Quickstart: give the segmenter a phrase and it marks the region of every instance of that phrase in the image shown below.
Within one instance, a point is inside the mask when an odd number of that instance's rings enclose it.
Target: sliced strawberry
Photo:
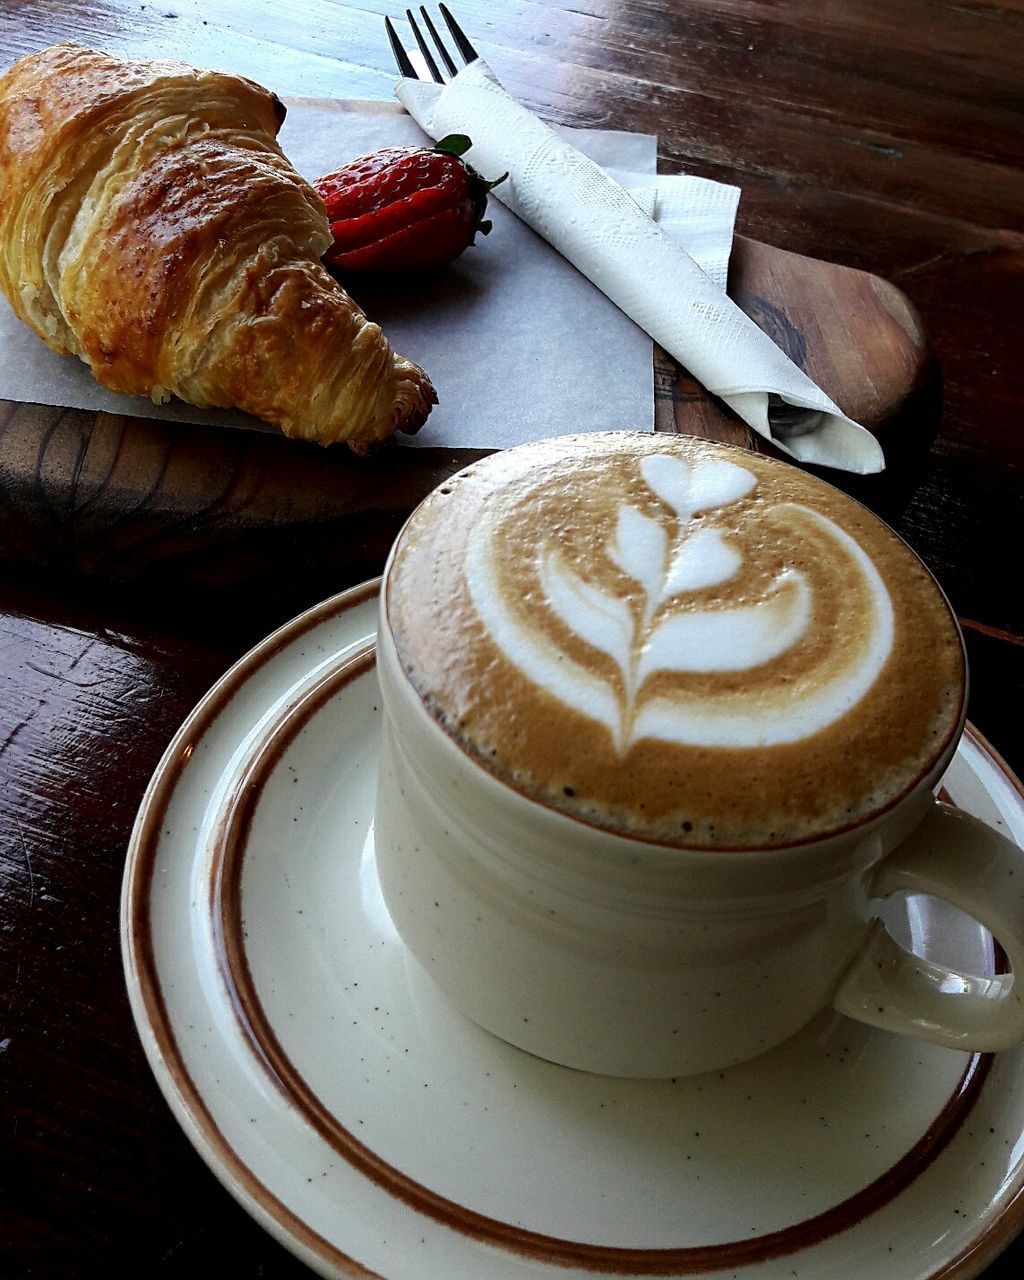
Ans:
[[[331,253],[364,247],[375,239],[385,239],[395,232],[428,219],[445,210],[459,209],[462,214],[475,222],[475,206],[467,199],[456,205],[446,190],[438,185],[399,198],[370,212],[331,222],[331,230],[335,240]]]
[[[432,216],[400,229],[386,236],[336,254],[334,250],[329,250],[324,259],[328,265],[349,271],[378,272],[392,272],[428,269],[452,261],[465,247],[465,220],[457,210],[443,209]]]
[[[482,220],[488,192],[498,183],[484,181],[460,156],[471,144],[465,135],[451,135],[433,148],[389,148],[358,159],[314,184],[324,201],[334,242],[324,258],[328,265],[347,271],[406,271],[436,266],[452,260],[474,241],[477,232],[489,233],[490,223]]]

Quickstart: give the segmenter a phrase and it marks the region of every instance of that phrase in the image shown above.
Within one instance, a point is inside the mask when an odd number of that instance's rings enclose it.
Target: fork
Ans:
[[[458,69],[425,6],[420,6],[421,19],[432,39],[447,74],[442,73],[411,9],[406,9],[406,15],[428,74],[424,76],[418,73],[403,45],[390,18],[385,16],[386,31],[402,78],[427,80],[439,84],[447,84],[447,79],[456,76]],[[479,56],[446,5],[440,2],[438,9],[464,65],[475,62]]]

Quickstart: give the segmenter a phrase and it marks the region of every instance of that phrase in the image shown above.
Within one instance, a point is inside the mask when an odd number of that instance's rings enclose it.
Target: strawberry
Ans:
[[[476,233],[489,234],[492,223],[482,220],[488,192],[508,175],[489,183],[460,157],[472,145],[468,136],[455,134],[445,137],[432,149],[416,147],[389,148],[366,155],[319,179],[314,185],[325,204],[334,242],[323,258],[327,265],[344,271],[397,272],[435,267],[452,261],[474,242]]]

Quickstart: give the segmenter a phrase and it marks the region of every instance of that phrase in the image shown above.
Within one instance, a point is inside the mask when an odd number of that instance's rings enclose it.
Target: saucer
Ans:
[[[374,666],[376,581],[318,605],[262,642],[211,689],[170,745],[145,795],[133,835],[122,900],[122,935],[129,994],[141,1037],[158,1082],[189,1138],[226,1187],[272,1234],[322,1275],[387,1280],[577,1280],[608,1275],[805,1277],[809,1280],[895,1280],[977,1275],[1024,1225],[1024,1048],[997,1055],[966,1054],[890,1035],[827,1013],[778,1050],[727,1071],[683,1080],[631,1081],[588,1075],[535,1059],[478,1029],[454,1010],[404,951],[376,885],[372,825],[380,702]],[[992,940],[977,924],[935,899],[916,896],[890,902],[886,922],[902,941],[937,960],[974,972],[994,971]],[[985,742],[970,727],[942,784],[949,798],[1024,843],[1024,792]]]

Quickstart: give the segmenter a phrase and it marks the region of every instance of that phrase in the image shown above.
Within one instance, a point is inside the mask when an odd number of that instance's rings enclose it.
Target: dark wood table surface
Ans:
[[[944,406],[938,432],[895,509],[868,485],[859,495],[881,508],[934,570],[962,620],[972,665],[971,718],[1018,772],[1024,768],[1024,602],[1020,567],[1024,504],[1024,172],[1024,11],[1017,0],[842,0],[562,0],[458,1],[457,12],[514,95],[552,121],[657,132],[663,169],[685,168],[742,185],[739,231],[766,243],[873,272],[898,283],[919,310],[943,375]],[[245,1215],[194,1153],[157,1090],[140,1048],[124,993],[118,935],[119,896],[128,836],[145,784],[178,724],[215,679],[254,642],[290,615],[345,586],[354,571],[305,562],[298,543],[293,573],[254,574],[252,562],[237,568],[245,590],[225,590],[225,564],[205,583],[202,562],[157,590],[76,572],[77,552],[30,568],[8,559],[0,570],[0,1134],[0,1273],[3,1277],[190,1276],[203,1264],[276,1280],[309,1274]],[[63,37],[137,56],[172,55],[249,74],[285,94],[388,98],[394,78],[382,27],[385,0],[139,4],[118,0],[1,0],[0,65]],[[1019,1241],[985,1273],[992,1278],[1021,1274],[1024,1246]],[[369,543],[358,572],[378,569],[382,548]],[[39,520],[58,518],[41,486]]]

